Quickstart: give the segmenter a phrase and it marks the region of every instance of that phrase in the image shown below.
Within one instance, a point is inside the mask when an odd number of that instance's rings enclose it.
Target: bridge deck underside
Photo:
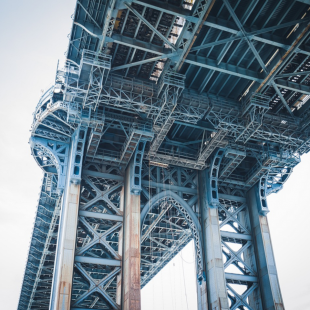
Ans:
[[[236,1],[206,1],[211,9],[205,16],[205,21],[194,12],[200,2],[167,1],[132,1],[129,9],[124,5],[115,5],[117,16],[110,19],[110,27],[106,27],[107,23],[102,13],[106,8],[104,2],[83,1],[77,4],[68,52],[68,59],[80,64],[83,49],[97,51],[102,47],[103,52],[111,56],[111,76],[115,75],[123,78],[116,89],[125,89],[125,84],[134,79],[140,85],[159,81],[160,74],[182,63],[177,71],[185,76],[185,89],[180,99],[181,109],[188,109],[188,104],[184,98],[200,96],[196,103],[204,109],[204,114],[192,122],[186,122],[185,114],[173,122],[158,150],[155,160],[169,163],[173,162],[172,158],[181,165],[195,166],[194,162],[198,160],[202,142],[211,140],[213,132],[224,126],[226,140],[239,143],[244,136],[233,119],[241,108],[241,102],[248,94],[258,90],[269,97],[269,109],[266,117],[266,125],[270,114],[270,123],[290,137],[299,138],[303,141],[307,140],[307,136],[295,120],[291,119],[293,115],[299,117],[308,109],[309,80],[307,70],[309,63],[309,41],[308,33],[302,36],[302,43],[292,51],[288,48],[296,45],[296,40],[308,23],[307,5],[298,1]],[[111,156],[116,156],[127,138],[124,132],[133,120],[142,121],[149,116],[144,108],[139,109],[126,107],[123,103],[117,105],[114,99],[109,105],[104,101],[106,112],[117,113],[119,117],[106,118],[107,128],[102,137],[94,158],[98,162],[106,160],[104,155],[111,151]],[[261,143],[268,131],[271,141],[278,143],[281,139],[271,137],[276,130],[270,134],[265,126],[247,133],[247,138],[243,138],[249,146]],[[217,99],[219,104],[227,102],[228,108],[213,115]],[[219,124],[222,114],[231,115],[231,124]],[[103,33],[103,39],[91,34],[79,25],[89,26],[95,34]],[[292,138],[288,142],[282,141],[283,148],[291,148]],[[203,96],[210,98],[212,106],[202,101]],[[200,20],[201,30],[191,30]],[[157,84],[149,84],[155,95]],[[150,22],[151,27],[145,24],[143,18]],[[178,55],[171,56],[174,52],[173,48],[177,49]],[[121,121],[121,113],[125,117]],[[293,72],[303,72],[302,75]],[[296,145],[302,144],[296,140]],[[280,59],[285,56],[284,61]]]
[[[269,193],[279,190],[299,161],[298,155],[309,151],[310,59],[309,17],[308,6],[303,1],[281,0],[246,0],[186,1],[134,0],[126,4],[110,0],[83,0],[77,1],[67,55],[68,63],[82,64],[83,51],[102,52],[111,57],[111,70],[98,94],[98,108],[90,115],[95,124],[90,124],[86,144],[91,145],[92,153],[85,156],[89,162],[124,168],[128,163],[121,159],[121,154],[133,131],[132,123],[145,126],[146,121],[153,121],[163,103],[162,95],[159,90],[162,77],[171,69],[185,76],[185,86],[175,108],[166,121],[167,132],[162,135],[160,145],[152,160],[160,164],[170,164],[171,174],[176,173],[174,165],[200,170],[210,166],[210,157],[218,147],[228,146],[220,167],[219,188],[239,191],[249,190],[262,176],[269,174]],[[45,173],[18,309],[48,309],[56,248],[60,197],[50,191],[52,182],[57,183],[57,179],[46,166]],[[192,238],[187,221],[170,202],[163,201],[151,209],[142,227],[141,260],[141,282],[144,287]],[[54,86],[43,95],[36,109],[31,135],[69,144],[71,135],[77,127],[74,111],[63,93],[63,85],[58,89]],[[164,181],[152,173],[155,168],[146,161],[143,172],[141,202],[142,208],[157,192],[168,188],[183,195],[185,200],[192,202],[191,207],[195,205],[196,186],[190,179],[190,173],[179,182],[168,176]],[[74,276],[73,301],[89,290],[89,286],[81,274],[86,267],[81,263]],[[253,106],[246,110],[245,103],[250,93],[258,92],[268,100],[266,109],[257,108],[261,114],[256,115]],[[94,293],[94,298],[85,299],[81,305],[94,307],[109,308],[107,303]],[[92,233],[80,223],[78,234],[82,247],[91,242]],[[93,265],[89,272],[99,279],[114,271]],[[116,290],[116,277],[112,277],[106,285],[108,297],[115,298]],[[95,197],[94,190],[86,191],[87,185],[80,199],[84,203]],[[106,258],[103,249],[99,246],[89,251],[89,256],[101,255]],[[112,250],[117,251],[118,233],[114,233],[110,241]],[[112,224],[100,222],[90,222],[92,229]],[[162,126],[156,126],[152,133],[156,139]],[[84,99],[77,97],[76,102],[81,103]],[[144,153],[148,154],[150,147],[149,143]],[[97,139],[90,141],[95,132]]]

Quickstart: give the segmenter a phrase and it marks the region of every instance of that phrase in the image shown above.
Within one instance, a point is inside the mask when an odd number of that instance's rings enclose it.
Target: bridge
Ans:
[[[193,239],[195,246],[198,309],[254,309],[284,309],[268,224],[267,195],[280,191],[300,160],[300,156],[310,151],[310,45],[309,38],[310,19],[309,0],[298,0],[77,0],[65,63],[57,68],[54,85],[43,94],[35,108],[31,130],[30,145],[32,154],[44,174],[20,297],[18,310],[141,309],[140,290],[154,277]]]

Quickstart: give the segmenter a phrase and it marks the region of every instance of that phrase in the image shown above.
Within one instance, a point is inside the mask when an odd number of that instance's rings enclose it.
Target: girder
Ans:
[[[262,82],[263,80],[263,76],[261,77],[260,78],[259,74],[255,72],[241,67],[237,67],[233,65],[222,63],[218,66],[214,60],[205,58],[200,56],[196,56],[188,55],[187,60],[186,58],[185,63],[191,64],[200,67],[204,68],[221,72],[227,74],[236,76],[245,79],[252,80],[250,81]]]
[[[255,260],[255,251],[271,252],[269,246],[259,244],[252,236],[259,233],[255,207],[265,219],[267,212],[266,195],[279,191],[300,160],[300,156],[310,150],[309,114],[310,82],[309,14],[307,1],[267,1],[198,0],[190,2],[150,0],[108,1],[79,0],[76,6],[64,70],[57,68],[55,84],[42,95],[34,113],[30,143],[33,156],[44,172],[44,177],[20,300],[19,309],[48,309],[52,286],[54,266],[57,238],[60,201],[68,190],[65,181],[69,174],[75,184],[80,184],[79,201],[76,205],[77,237],[73,266],[71,309],[119,309],[122,283],[121,264],[124,235],[123,191],[128,191],[125,171],[135,183],[130,187],[130,197],[141,204],[141,287],[145,285],[192,239],[195,244],[197,277],[201,294],[200,306],[208,304],[202,297],[207,288],[214,299],[219,291],[226,292],[211,303],[216,306],[219,301],[223,309],[265,309],[272,292],[260,285],[262,263]],[[232,284],[246,285],[247,289],[241,295]],[[75,146],[76,133],[82,128],[85,134]],[[206,190],[201,184],[201,178],[213,183]],[[253,201],[254,189],[259,191],[258,206]],[[273,271],[264,276],[267,282],[276,276]],[[212,272],[223,275],[212,282]],[[211,224],[201,228],[200,222]],[[218,249],[209,254],[207,248]],[[211,265],[216,258],[219,266]],[[266,220],[261,223],[268,230]],[[216,196],[210,199],[210,191]],[[282,306],[281,295],[278,302]]]

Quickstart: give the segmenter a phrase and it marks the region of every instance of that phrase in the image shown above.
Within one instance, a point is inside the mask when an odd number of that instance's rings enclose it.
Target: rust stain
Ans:
[[[204,23],[209,15],[212,8],[216,0],[213,0],[204,16],[193,38],[184,56],[183,57],[181,62],[177,70],[178,71],[180,70],[186,58],[190,51],[202,28]]]
[[[140,287],[141,289],[140,280],[140,211],[140,196],[131,194],[129,188],[125,188],[125,201],[124,220],[123,233],[122,237],[124,241],[124,250],[122,267],[122,280],[123,310],[141,310],[140,299]]]
[[[308,31],[310,28],[310,22],[305,29],[302,32],[296,39],[291,46],[287,51],[281,58],[268,75],[260,85],[256,91],[257,94],[262,88],[272,77],[273,76],[275,72],[283,62],[290,54],[295,47]]]
[[[71,299],[70,301],[71,293],[71,283],[66,281],[61,281],[59,286],[58,293],[58,302],[56,306],[56,310],[70,310],[70,305]],[[63,306],[64,304],[64,308]]]

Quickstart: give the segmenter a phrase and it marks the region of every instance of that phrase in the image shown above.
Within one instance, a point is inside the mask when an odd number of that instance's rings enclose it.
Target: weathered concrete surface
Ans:
[[[208,306],[207,291],[206,282],[204,281],[203,280],[201,284],[197,283],[197,310],[208,310]]]
[[[56,310],[70,310],[70,305],[72,285],[74,258],[76,239],[76,232],[78,216],[79,202],[80,189],[80,185],[78,184],[69,183],[65,200],[63,206],[65,210],[63,222],[63,226],[64,228],[62,236],[60,254],[60,260],[59,271],[60,271],[57,283],[55,283],[56,287]]]
[[[204,253],[206,269],[206,289],[208,293],[208,308],[206,307],[203,309],[216,310],[229,310],[229,305],[226,287],[226,282],[224,268],[219,221],[218,210],[217,208],[212,208],[208,205],[207,194],[208,170],[206,170],[199,172],[199,201],[202,217],[202,225],[204,245]]]
[[[257,204],[258,203],[256,193],[256,192],[259,189],[255,186],[247,192],[247,201],[252,229],[252,233],[256,256],[256,260],[258,271],[260,290],[262,298],[263,309],[270,310],[284,310],[284,306],[280,288],[272,245],[268,222],[267,217],[259,215]]]

